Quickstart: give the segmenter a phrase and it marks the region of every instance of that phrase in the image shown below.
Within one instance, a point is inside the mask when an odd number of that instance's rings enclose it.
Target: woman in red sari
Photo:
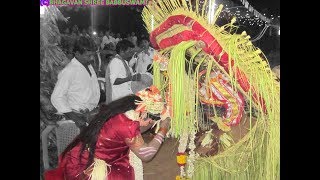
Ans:
[[[150,98],[146,99],[144,96],[130,95],[102,106],[99,112],[86,128],[85,128],[65,150],[59,160],[59,167],[53,171],[46,173],[46,179],[53,179],[57,180],[61,179],[72,180],[85,180],[89,179],[96,180],[135,180],[134,170],[129,161],[129,149],[143,161],[148,161],[152,159],[157,152],[170,126],[170,119],[165,117],[160,123],[160,130],[150,143],[145,143],[141,135],[141,132],[151,127],[154,121],[147,117],[148,113],[148,109],[152,109],[154,115],[155,107],[162,107],[159,100],[159,95],[154,96],[155,100],[153,104],[159,105],[149,108],[151,103]],[[152,91],[152,88],[144,90],[147,94]],[[157,113],[163,112],[163,108],[160,108]],[[143,103],[147,100],[149,103]]]

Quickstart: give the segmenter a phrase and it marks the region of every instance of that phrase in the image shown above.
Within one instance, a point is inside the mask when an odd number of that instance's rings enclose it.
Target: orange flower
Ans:
[[[186,164],[187,158],[187,157],[185,153],[178,153],[177,156],[177,164],[180,166],[184,166]]]
[[[152,91],[151,92],[150,94],[155,95],[156,94],[160,94],[160,92],[156,86],[153,85],[148,88]]]
[[[154,61],[157,62],[159,61],[159,57],[156,53],[153,58]]]

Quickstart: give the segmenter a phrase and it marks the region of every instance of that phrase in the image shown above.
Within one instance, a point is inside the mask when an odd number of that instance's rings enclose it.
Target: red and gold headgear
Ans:
[[[136,103],[138,106],[135,111],[138,112],[147,112],[155,115],[163,112],[165,103],[163,101],[160,92],[156,86],[152,85],[150,87],[140,91],[135,94],[140,97],[143,100],[141,101],[137,101]]]

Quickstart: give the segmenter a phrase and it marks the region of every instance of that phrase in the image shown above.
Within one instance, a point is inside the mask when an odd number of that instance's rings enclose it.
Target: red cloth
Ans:
[[[95,157],[96,158],[106,161],[107,164],[111,165],[111,169],[108,167],[108,180],[134,180],[134,171],[129,162],[129,148],[125,142],[125,138],[132,138],[140,134],[140,129],[139,122],[133,121],[128,118],[123,114],[118,114],[106,122],[101,130],[96,144]],[[79,144],[70,151],[66,155],[59,167],[63,166],[63,172],[66,180],[79,180],[88,179],[88,177],[80,177],[85,169],[88,158],[88,151],[83,152],[83,157],[79,163],[79,155],[81,147]],[[57,175],[61,177],[61,171],[58,167],[55,171],[48,172],[48,176],[52,175]]]
[[[59,164],[58,168],[50,170],[48,170],[45,172],[44,173],[44,179],[47,180],[64,180],[64,174],[63,169],[64,165],[64,161],[61,161],[61,155],[59,158]]]
[[[51,170],[49,170],[44,173],[44,179],[47,180],[64,180],[63,169],[59,168]]]

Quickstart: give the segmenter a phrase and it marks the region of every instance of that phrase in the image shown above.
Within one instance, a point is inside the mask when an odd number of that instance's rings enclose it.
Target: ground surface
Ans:
[[[153,160],[147,163],[143,163],[144,169],[144,180],[175,180],[176,175],[179,175],[180,171],[178,166],[176,162],[176,155],[177,151],[178,143],[177,139],[169,138],[167,138],[161,147],[159,151],[156,155]],[[149,135],[144,135],[145,141],[148,142],[153,138]]]

